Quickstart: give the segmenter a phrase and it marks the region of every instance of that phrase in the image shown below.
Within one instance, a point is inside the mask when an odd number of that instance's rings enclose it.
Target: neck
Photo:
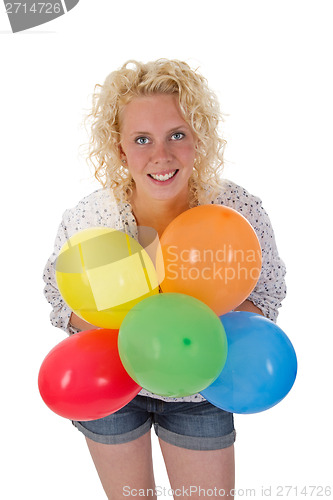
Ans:
[[[145,226],[154,228],[158,233],[160,238],[166,227],[170,224],[172,220],[185,211],[189,209],[189,204],[188,199],[170,200],[150,200],[139,198],[134,195],[131,200],[131,204],[134,216],[135,216],[138,226]]]

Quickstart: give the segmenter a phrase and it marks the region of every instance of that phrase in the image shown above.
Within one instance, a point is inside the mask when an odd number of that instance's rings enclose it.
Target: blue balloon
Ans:
[[[228,342],[228,352],[226,364],[217,379],[201,393],[210,403],[229,412],[243,414],[257,413],[271,408],[283,399],[292,388],[297,374],[297,358],[292,344],[286,334],[272,321],[258,314],[242,311],[234,311],[220,317],[226,333]]]

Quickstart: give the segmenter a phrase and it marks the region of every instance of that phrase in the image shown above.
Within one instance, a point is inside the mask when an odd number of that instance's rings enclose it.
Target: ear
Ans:
[[[120,142],[118,146],[119,150],[119,155],[121,162],[125,165],[127,165],[127,160],[126,155],[123,150],[121,143]]]

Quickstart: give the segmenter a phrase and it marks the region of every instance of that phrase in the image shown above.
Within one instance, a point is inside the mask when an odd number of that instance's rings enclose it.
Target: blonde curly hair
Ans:
[[[159,59],[148,63],[129,60],[118,70],[114,71],[108,75],[103,85],[97,84],[93,96],[93,107],[87,118],[91,123],[91,135],[88,147],[88,161],[93,165],[95,178],[105,187],[112,187],[116,200],[128,202],[133,191],[134,182],[129,172],[122,163],[120,155],[120,114],[125,105],[136,97],[164,93],[178,96],[180,109],[185,120],[191,127],[197,139],[196,154],[193,173],[189,181],[189,197],[190,207],[200,203],[207,203],[221,187],[221,175],[223,168],[223,155],[226,141],[219,136],[218,129],[222,117],[216,95],[209,89],[206,79],[184,62],[177,60]]]

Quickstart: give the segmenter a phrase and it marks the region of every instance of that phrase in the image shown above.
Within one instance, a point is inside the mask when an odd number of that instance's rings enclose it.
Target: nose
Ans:
[[[172,154],[170,148],[166,142],[164,141],[159,141],[154,144],[156,145],[155,146],[152,155],[152,162],[156,164],[161,164],[170,162],[172,159]]]

